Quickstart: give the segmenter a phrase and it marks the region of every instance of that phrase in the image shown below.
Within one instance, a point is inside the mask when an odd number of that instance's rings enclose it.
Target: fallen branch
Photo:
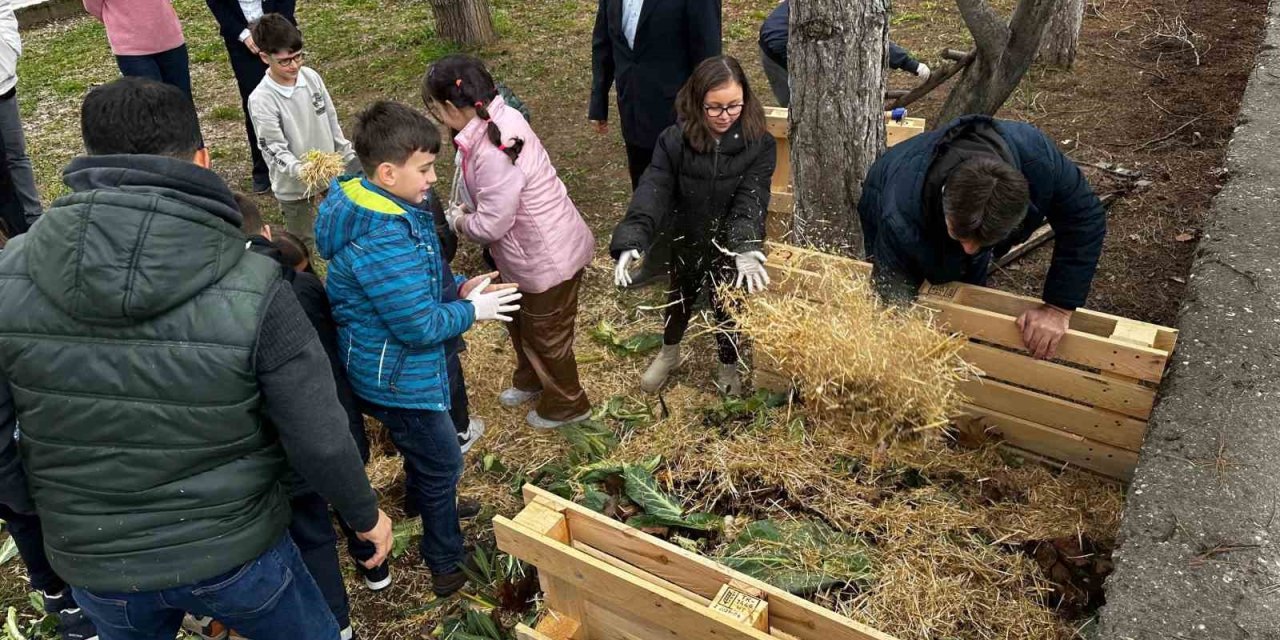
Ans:
[[[1150,140],[1135,147],[1133,150],[1138,151],[1159,143],[1169,140],[1186,128],[1202,119],[1204,115],[1193,118],[1164,136]]]
[[[965,54],[951,65],[946,68],[933,72],[928,80],[914,88],[906,95],[897,99],[890,108],[899,108],[908,106],[926,95],[973,62],[976,56],[976,49]],[[948,52],[955,52],[949,49],[943,51],[943,57],[947,57]]]

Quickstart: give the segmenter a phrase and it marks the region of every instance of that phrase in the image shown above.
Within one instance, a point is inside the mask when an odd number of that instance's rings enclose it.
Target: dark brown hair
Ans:
[[[265,225],[259,208],[255,202],[248,196],[239,192],[232,192],[237,206],[242,216],[242,222],[241,229],[247,235],[260,235]]]
[[[763,107],[752,91],[748,79],[739,62],[731,56],[720,56],[704,60],[698,65],[689,79],[680,90],[676,100],[676,108],[686,140],[696,151],[704,153],[712,151],[715,144],[715,135],[707,123],[704,110],[704,101],[707,93],[728,84],[737,83],[742,87],[744,105],[738,121],[741,125],[743,134],[748,142],[760,139],[768,134]]]
[[[1025,217],[1030,200],[1028,184],[1022,173],[1002,161],[991,158],[974,158],[964,162],[954,169],[946,179],[943,197],[943,210],[953,235],[957,238],[976,241],[983,247],[995,245],[1008,237],[1019,225]]]
[[[510,145],[504,144],[500,129],[491,119],[487,106],[498,94],[495,82],[481,60],[464,54],[454,54],[442,58],[430,66],[423,79],[422,96],[424,103],[429,109],[432,102],[447,102],[460,109],[474,108],[478,117],[487,122],[487,136],[491,143],[499,148],[515,163],[524,145],[524,140],[514,136]]]
[[[268,13],[253,23],[250,29],[252,38],[261,51],[270,55],[274,55],[282,51],[291,53],[299,51],[303,48],[303,40],[302,35],[295,25],[282,15],[278,13]]]
[[[311,263],[311,254],[309,249],[302,240],[292,233],[282,230],[273,233],[273,243],[281,253],[284,260],[291,268],[297,270],[298,265],[306,264],[302,271],[314,274]]]
[[[374,176],[378,166],[385,162],[402,167],[417,151],[439,154],[441,141],[439,132],[435,125],[422,113],[403,103],[382,100],[375,102],[357,115],[351,138],[355,152],[367,175]]]

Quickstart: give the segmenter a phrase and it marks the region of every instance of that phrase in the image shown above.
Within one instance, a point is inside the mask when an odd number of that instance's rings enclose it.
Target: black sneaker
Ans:
[[[272,189],[270,180],[268,176],[256,176],[253,178],[252,189],[254,194],[262,195],[271,192]]]
[[[479,568],[475,561],[473,549],[468,548],[462,565],[454,572],[438,576],[433,575],[432,591],[438,597],[443,598],[451,596],[468,583],[468,572],[474,575],[479,574]],[[468,569],[462,570],[463,565]]]
[[[58,619],[57,629],[62,640],[98,640],[98,634],[92,622],[76,604],[69,589],[64,589],[61,593],[54,595],[42,593],[46,612],[57,615]]]
[[[390,586],[392,582],[389,566],[389,560],[384,560],[383,563],[372,569],[367,569],[361,564],[357,563],[357,568],[364,580],[366,587],[370,590],[375,592],[380,591]]]
[[[474,518],[478,516],[483,508],[478,500],[466,498],[458,498],[457,503],[457,515],[460,520],[466,520]]]

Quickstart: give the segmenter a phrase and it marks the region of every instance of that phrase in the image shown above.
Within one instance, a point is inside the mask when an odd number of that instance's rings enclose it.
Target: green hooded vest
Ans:
[[[225,213],[231,193],[205,185],[212,195],[193,197],[173,191],[173,172],[188,180],[186,168],[172,169],[160,158],[144,157],[162,168],[150,184],[82,191],[58,200],[39,223],[0,253],[0,362],[12,388],[18,414],[21,452],[52,566],[68,583],[100,592],[150,591],[191,584],[227,572],[261,554],[282,536],[289,519],[287,496],[280,484],[287,464],[277,438],[265,425],[252,355],[267,296],[280,279],[277,263],[245,250],[245,238]],[[137,172],[138,167],[115,167],[110,177],[149,182],[121,170]]]

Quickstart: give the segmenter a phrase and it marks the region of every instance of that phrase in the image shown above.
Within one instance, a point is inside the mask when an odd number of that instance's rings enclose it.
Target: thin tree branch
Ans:
[[[1004,50],[1010,37],[1009,28],[996,12],[991,7],[986,0],[955,0],[966,25],[974,39],[976,48],[991,56],[996,57]]]
[[[976,55],[976,49],[967,53],[959,60],[943,69],[933,72],[928,80],[914,88],[906,95],[899,98],[889,108],[905,107],[920,99],[932,91],[973,62]]]

